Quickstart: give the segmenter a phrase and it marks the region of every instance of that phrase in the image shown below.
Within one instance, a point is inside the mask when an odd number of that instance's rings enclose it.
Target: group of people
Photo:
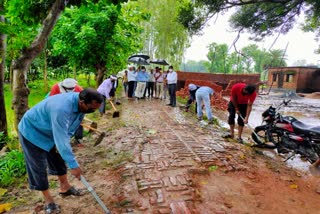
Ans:
[[[237,121],[238,123],[238,137],[237,139],[239,143],[243,143],[242,135],[244,124],[248,123],[249,117],[252,109],[252,105],[254,102],[257,95],[256,90],[256,86],[242,83],[238,83],[232,86],[230,100],[228,104],[228,113],[229,111],[228,123],[230,127],[230,133],[225,137],[234,138],[235,122],[236,115],[238,115]],[[213,124],[213,118],[210,103],[211,96],[214,94],[214,90],[212,88],[205,86],[198,86],[192,83],[188,85],[189,93],[189,98],[186,105],[186,111],[188,111],[191,104],[194,102],[196,103],[196,109],[198,120],[203,120],[203,115],[202,106],[204,105],[209,124]]]
[[[111,98],[116,86],[117,78],[113,74],[99,86],[97,90],[89,88],[83,89],[78,85],[76,80],[68,78],[54,85],[48,97],[30,109],[25,113],[18,126],[19,140],[23,150],[26,164],[29,185],[30,189],[41,191],[43,195],[45,203],[44,209],[46,213],[60,213],[60,206],[56,204],[49,190],[48,174],[57,175],[60,185],[60,190],[59,194],[63,197],[70,196],[80,196],[81,192],[69,183],[67,175],[67,169],[69,168],[72,175],[80,180],[82,172],[71,147],[70,140],[78,130],[85,115],[91,113],[105,105],[106,100]],[[228,109],[229,115],[228,122],[230,126],[230,133],[229,137],[234,137],[235,119],[237,113],[238,116],[238,139],[242,141],[241,137],[244,125],[248,122],[253,103],[257,95],[255,86],[241,83],[237,83],[232,88]],[[209,122],[212,123],[212,114],[210,106],[210,99],[214,92],[210,87],[189,84],[190,98],[187,104],[187,110],[193,102],[196,102],[197,115],[199,120],[203,120],[202,109],[202,102],[205,106],[206,112]],[[166,78],[170,95],[170,106],[176,106],[175,95],[177,75],[170,66],[169,71]],[[136,92],[139,97],[143,91],[144,86],[143,81],[138,81],[139,85]],[[320,161],[317,161],[312,169],[320,171],[319,167]],[[146,80],[143,73],[139,75],[138,80]],[[132,84],[130,90],[130,85],[132,81],[128,81],[131,95],[132,97]],[[143,66],[140,72],[145,73]]]
[[[175,108],[176,104],[176,100],[177,78],[178,78],[177,73],[173,70],[173,66],[169,66],[168,71],[162,71],[162,69],[158,67],[154,69],[146,70],[145,66],[139,66],[136,70],[134,66],[130,66],[128,70],[126,70],[122,79],[123,87],[125,92],[129,99],[136,98],[139,100],[147,97],[149,98],[153,98],[166,100],[168,93],[171,101],[167,104]]]

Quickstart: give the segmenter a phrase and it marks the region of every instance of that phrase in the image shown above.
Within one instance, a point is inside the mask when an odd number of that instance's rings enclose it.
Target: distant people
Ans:
[[[162,98],[163,88],[163,76],[161,72],[161,69],[158,67],[156,67],[155,70],[156,71],[154,75],[156,83],[156,96],[154,96],[158,99]]]
[[[173,66],[169,66],[169,68],[167,76],[167,82],[169,93],[170,98],[170,102],[171,103],[167,104],[173,107],[176,107],[176,98],[177,80],[177,73],[173,70]]]
[[[141,99],[143,98],[146,86],[146,82],[148,81],[149,77],[147,72],[145,66],[141,66],[141,68],[138,72],[136,79],[137,83],[137,86],[135,92],[135,96],[137,99]]]
[[[126,97],[128,94],[128,70],[125,70],[122,80],[122,82],[124,90]]]
[[[53,85],[49,94],[49,96],[50,96],[62,93],[71,92],[81,92],[83,90],[82,87],[79,86],[77,81],[75,79],[71,78],[67,78],[62,81]]]
[[[163,78],[163,90],[162,99],[165,100],[167,99],[168,90],[167,75],[168,73],[165,69],[162,74]]]
[[[134,91],[135,87],[136,77],[137,77],[137,73],[134,67],[132,66],[129,67],[128,76],[128,96],[129,98],[133,98]]]
[[[228,123],[230,127],[230,134],[224,137],[227,137],[234,138],[235,120],[236,113],[238,116],[238,120],[237,118],[238,126],[238,139],[237,139],[239,143],[243,143],[242,136],[243,129],[244,125],[248,123],[249,118],[252,108],[252,106],[255,100],[257,95],[256,90],[256,86],[254,85],[250,85],[243,83],[238,83],[234,85],[233,84],[231,91],[230,101],[228,105],[228,113],[229,111]]]
[[[67,78],[62,81],[53,85],[49,94],[49,96],[51,96],[64,93],[73,92],[80,92],[83,90],[82,87],[79,86],[77,81],[75,79],[71,78]],[[83,127],[80,125],[76,131],[74,135],[74,142],[78,147],[82,146],[82,142],[81,141],[83,138]]]
[[[81,196],[81,192],[69,183],[67,173],[68,167],[73,176],[80,180],[82,172],[70,145],[70,139],[83,120],[85,114],[93,112],[100,107],[102,101],[102,97],[95,89],[85,89],[78,93],[70,92],[48,97],[27,111],[23,116],[18,126],[19,140],[23,150],[27,170],[28,178],[29,188],[33,190],[41,191],[44,198],[45,205],[44,208],[45,213],[61,213],[60,205],[56,204],[53,197],[50,192],[49,187],[48,174],[57,176],[60,184],[60,188],[59,195],[63,197],[72,196]]]
[[[196,95],[195,93],[196,98],[197,108],[197,116],[199,121],[203,120],[202,103],[204,103],[206,113],[208,120],[208,124],[213,124],[213,119],[210,102],[211,100],[211,96],[213,96],[214,92],[215,91],[211,88],[206,86],[201,86],[200,88],[196,89]]]
[[[99,109],[100,115],[101,117],[105,113],[106,101],[106,100],[110,101],[112,96],[113,88],[115,87],[114,83],[117,81],[117,77],[115,75],[111,75],[111,76],[102,82],[99,86],[97,90],[103,97],[103,101]]]
[[[153,98],[154,92],[155,78],[154,74],[153,69],[150,69],[148,82],[147,85],[148,96],[149,98]]]

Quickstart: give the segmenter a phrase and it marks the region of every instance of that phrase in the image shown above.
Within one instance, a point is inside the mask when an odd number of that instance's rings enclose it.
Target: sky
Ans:
[[[272,44],[277,36],[268,37],[263,41],[256,43],[259,47],[261,49],[265,48],[267,51],[272,46],[272,49],[285,49],[288,44],[286,55],[288,67],[298,60],[306,60],[307,63],[316,65],[320,63],[320,55],[313,53],[320,44],[316,42],[314,33],[306,33],[299,29],[299,24],[296,24],[293,29],[284,35],[280,35],[273,46]],[[185,63],[189,60],[193,60],[197,61],[202,60],[208,60],[206,56],[208,50],[207,46],[211,43],[215,42],[219,44],[226,44],[230,47],[237,36],[237,32],[231,32],[228,22],[231,13],[226,13],[225,15],[212,18],[202,32],[202,36],[193,36],[190,47],[187,50],[184,56]],[[237,50],[250,44],[254,44],[255,42],[248,39],[249,38],[248,34],[241,34],[239,39],[236,44]],[[236,51],[232,46],[230,49],[230,53]]]

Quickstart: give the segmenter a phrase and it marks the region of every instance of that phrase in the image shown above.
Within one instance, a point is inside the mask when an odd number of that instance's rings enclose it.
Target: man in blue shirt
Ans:
[[[199,121],[203,120],[202,103],[204,103],[205,108],[207,117],[208,119],[208,124],[213,124],[213,118],[210,103],[211,96],[213,96],[214,92],[214,90],[209,87],[205,86],[201,86],[200,88],[195,88],[193,87],[196,92],[195,94],[197,106],[197,116]]]
[[[141,66],[141,70],[139,70],[136,78],[137,84],[136,90],[135,91],[135,95],[138,99],[142,99],[143,97],[146,86],[146,82],[148,81],[149,77],[148,73],[146,72],[146,68],[143,66]]]
[[[93,112],[100,107],[103,99],[101,95],[94,89],[85,89],[79,93],[73,92],[51,96],[39,103],[25,113],[18,126],[19,134],[19,139],[23,149],[27,168],[29,185],[30,189],[41,191],[44,197],[46,203],[45,208],[46,213],[58,212],[60,210],[59,206],[54,203],[54,200],[50,193],[47,174],[47,168],[49,168],[48,174],[57,175],[60,183],[60,196],[77,195],[78,197],[81,193],[69,184],[67,177],[67,165],[72,175],[79,179],[82,172],[72,150],[70,143],[70,139],[79,126],[85,114]]]

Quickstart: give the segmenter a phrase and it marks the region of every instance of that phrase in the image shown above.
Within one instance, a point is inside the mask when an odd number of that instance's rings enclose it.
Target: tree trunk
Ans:
[[[76,70],[76,64],[74,64],[73,69],[73,78],[76,79],[77,79]]]
[[[48,68],[47,63],[47,51],[45,48],[44,55],[44,91],[47,93],[49,91],[48,80],[47,75],[48,77],[47,66]]]
[[[97,65],[96,66],[97,74],[96,79],[96,83],[97,85],[95,86],[99,87],[99,86],[103,81],[106,69],[105,66],[105,64],[99,64]]]
[[[48,14],[45,20],[43,21],[41,30],[35,39],[32,43],[30,47],[23,50],[21,56],[14,62],[13,69],[13,98],[12,103],[15,114],[15,127],[17,128],[19,122],[24,114],[28,109],[28,101],[29,89],[27,88],[26,79],[27,81],[26,73],[35,57],[41,53],[45,46],[48,38],[52,31],[60,15],[68,2],[67,0],[56,0]]]
[[[7,133],[7,124],[6,113],[4,95],[4,80],[5,66],[6,46],[6,35],[0,33],[0,132],[3,132],[6,137]],[[5,21],[4,16],[0,16],[0,23],[4,23]]]

